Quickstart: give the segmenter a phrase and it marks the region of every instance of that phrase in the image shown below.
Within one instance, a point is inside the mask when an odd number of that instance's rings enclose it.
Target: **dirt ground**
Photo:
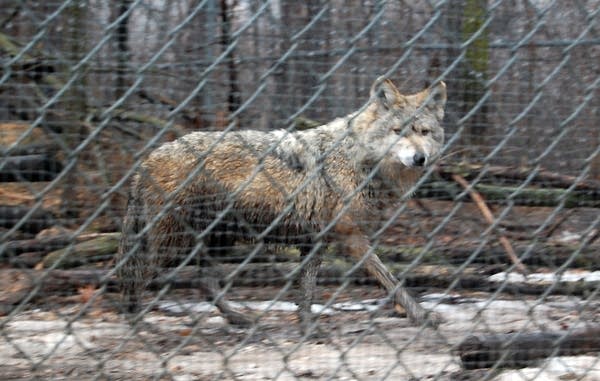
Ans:
[[[600,298],[593,296],[589,299],[564,296],[550,296],[543,300],[536,298],[513,298],[472,292],[443,297],[433,293],[420,296],[425,307],[441,312],[447,321],[437,329],[412,327],[406,318],[396,316],[389,307],[380,303],[383,293],[375,287],[364,286],[345,289],[333,304],[324,309],[318,323],[319,334],[309,338],[302,337],[297,327],[293,305],[285,300],[271,303],[279,288],[240,288],[235,291],[234,298],[250,303],[246,307],[261,316],[256,327],[245,329],[229,326],[208,302],[198,303],[193,294],[181,292],[162,301],[133,328],[115,309],[116,295],[108,294],[83,300],[63,298],[61,303],[23,311],[3,318],[0,340],[0,380],[38,379],[45,380],[338,380],[537,380],[600,380],[600,358],[597,353],[571,357],[557,357],[532,364],[530,368],[512,369],[463,371],[455,348],[469,334],[552,331],[566,332],[589,323],[600,323]],[[323,288],[318,302],[326,303],[336,288]]]
[[[598,352],[569,357],[555,357],[533,363],[527,368],[465,371],[462,367],[456,348],[468,335],[523,332],[569,332],[591,324],[600,324],[599,265],[593,258],[595,248],[588,245],[580,253],[582,266],[574,272],[588,271],[592,285],[587,293],[553,295],[519,295],[473,289],[455,289],[448,295],[441,289],[421,288],[419,297],[424,306],[442,314],[447,321],[436,329],[411,326],[405,317],[395,315],[390,306],[380,303],[385,294],[378,288],[367,285],[351,285],[340,291],[335,285],[321,286],[316,303],[325,304],[335,295],[335,299],[323,310],[318,321],[318,334],[304,338],[298,330],[292,295],[279,293],[280,287],[235,287],[228,296],[261,317],[253,328],[238,328],[228,325],[198,292],[184,289],[165,296],[133,326],[119,312],[118,295],[93,287],[63,294],[44,293],[44,289],[37,290],[38,297],[30,303],[12,306],[7,315],[0,317],[0,380],[265,380],[486,380],[501,381],[524,380],[567,380],[600,381],[600,358]],[[488,242],[482,250],[501,272],[507,268],[507,259],[494,234],[486,233],[488,227],[474,204],[464,203],[452,213],[455,203],[427,201],[421,204],[411,203],[386,233],[381,242],[389,247],[419,247],[433,240],[433,248],[442,247],[447,255],[467,249],[468,255],[484,237]],[[597,209],[584,208],[555,212],[554,208],[516,207],[505,213],[500,226],[520,255],[529,245],[536,230],[547,220],[547,228],[537,233],[536,255],[540,256],[539,265],[529,265],[531,271],[550,276],[569,257],[560,257],[552,263],[544,262],[545,249],[574,253],[584,239],[597,246],[598,220]],[[429,258],[433,263],[461,265],[466,257]],[[492,211],[497,216],[503,214],[503,207],[497,206]],[[398,260],[413,260],[409,255]],[[586,281],[575,277],[572,282]]]

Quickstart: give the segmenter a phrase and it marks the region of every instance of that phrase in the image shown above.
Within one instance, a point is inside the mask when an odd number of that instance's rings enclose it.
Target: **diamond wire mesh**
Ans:
[[[599,378],[599,280],[598,256],[600,175],[600,41],[597,30],[600,2],[444,0],[436,1],[226,1],[85,0],[34,2],[6,0],[0,10],[0,143],[3,153],[0,163],[0,273],[0,346],[2,379],[341,379],[534,380]],[[198,155],[209,156],[240,129],[310,131],[316,126],[368,106],[370,84],[382,73],[393,80],[403,93],[413,93],[443,79],[448,90],[444,124],[446,139],[439,158],[407,192],[392,191],[401,202],[387,205],[374,217],[377,228],[369,233],[370,246],[358,261],[349,259],[348,236],[331,236],[345,213],[335,215],[312,234],[316,244],[310,249],[268,241],[294,206],[290,202],[264,223],[249,222],[236,207],[234,191],[201,232],[189,221],[177,221],[195,242],[170,249],[177,253],[173,262],[152,270],[159,274],[143,295],[141,312],[128,315],[119,291],[124,280],[117,275],[130,256],[115,257],[133,178],[146,177],[155,213],[134,240],[130,255],[144,249],[144,235],[178,208],[177,195],[208,171],[204,160],[183,173],[176,192],[162,191],[160,179],[145,175],[144,163],[155,148],[195,131],[220,131],[220,139]],[[332,193],[344,193],[349,200],[378,180],[378,165],[349,193],[329,175],[325,162],[354,132],[351,127],[317,158],[319,163],[298,187],[287,193],[287,181],[269,175],[263,162],[284,144],[285,133],[262,151],[253,139],[239,140],[257,162],[236,192],[241,193],[258,177],[265,178],[264,186],[292,199],[310,187],[314,178],[325,178]],[[436,328],[411,322],[393,306],[394,291],[385,292],[359,267],[377,254],[398,280],[427,308],[446,320]],[[299,277],[322,256],[313,311],[319,317],[305,334],[295,314]],[[226,298],[255,319],[249,327],[230,324],[215,307]],[[232,215],[250,238],[231,240],[222,222]],[[216,278],[222,287],[208,302],[204,280]],[[313,152],[315,141],[299,140],[301,152]],[[136,271],[152,269],[151,252]]]

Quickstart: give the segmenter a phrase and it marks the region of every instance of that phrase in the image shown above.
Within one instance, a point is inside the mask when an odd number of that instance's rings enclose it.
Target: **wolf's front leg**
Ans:
[[[365,260],[364,265],[369,274],[375,277],[386,290],[388,293],[393,294],[395,307],[400,306],[405,309],[410,320],[417,325],[427,324],[435,327],[442,323],[443,319],[440,315],[434,312],[428,311],[419,304],[389,271],[375,253],[371,253]]]
[[[414,324],[418,325],[427,324],[435,327],[443,322],[443,318],[437,313],[428,311],[421,306],[399,282],[396,278],[381,261],[373,251],[365,258],[370,249],[367,237],[356,227],[352,225],[342,225],[337,227],[338,232],[349,235],[345,240],[346,249],[355,260],[360,261],[364,259],[363,265],[369,274],[377,279],[380,284],[393,298],[396,310],[400,306],[406,311],[409,318]]]
[[[298,312],[302,334],[308,333],[309,328],[313,321],[313,316],[311,311],[311,307],[316,287],[317,275],[321,262],[321,257],[319,252],[311,252],[312,246],[300,246],[301,256],[301,260],[303,264],[298,277],[299,289],[297,302],[298,306]]]

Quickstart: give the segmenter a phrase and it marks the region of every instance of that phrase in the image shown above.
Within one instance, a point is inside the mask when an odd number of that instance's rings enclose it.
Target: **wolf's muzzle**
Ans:
[[[423,153],[417,152],[413,157],[413,164],[414,166],[418,166],[420,167],[425,165],[426,161],[426,157]]]

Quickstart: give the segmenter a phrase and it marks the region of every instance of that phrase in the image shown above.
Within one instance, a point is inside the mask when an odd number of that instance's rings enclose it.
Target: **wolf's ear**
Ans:
[[[404,97],[398,90],[391,80],[387,79],[383,75],[375,80],[371,88],[370,95],[372,100],[374,100],[385,109],[387,110],[391,108],[395,105],[399,105],[404,104]]]
[[[441,121],[444,116],[444,109],[446,104],[447,98],[446,84],[442,80],[436,84],[428,89],[422,92],[422,102],[427,102],[425,106],[427,108],[435,113],[437,118]]]

